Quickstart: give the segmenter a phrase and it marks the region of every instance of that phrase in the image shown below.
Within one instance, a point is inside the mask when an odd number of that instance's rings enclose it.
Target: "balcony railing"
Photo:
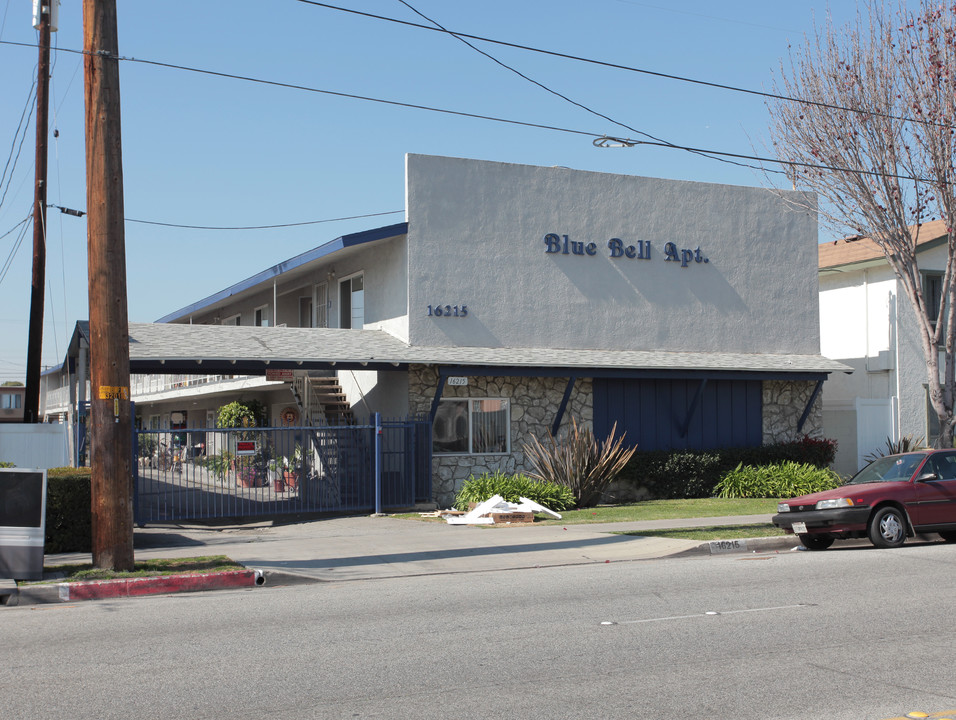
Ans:
[[[237,375],[184,375],[132,375],[130,381],[131,399],[143,401],[153,396],[165,393],[211,391],[218,385],[226,383],[258,381],[266,382],[264,377]],[[45,397],[45,413],[65,412],[70,404],[70,387],[62,387],[46,391]],[[85,397],[89,398],[89,383]]]

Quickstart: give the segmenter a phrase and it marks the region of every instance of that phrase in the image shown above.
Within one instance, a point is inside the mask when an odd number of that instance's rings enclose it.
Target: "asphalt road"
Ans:
[[[884,551],[863,547],[831,551],[687,558],[280,587],[112,601],[7,608],[0,612],[0,713],[17,719],[212,718],[285,720],[295,718],[760,718],[878,720],[916,711],[934,713],[956,708],[954,597],[956,588],[956,546],[937,543]]]

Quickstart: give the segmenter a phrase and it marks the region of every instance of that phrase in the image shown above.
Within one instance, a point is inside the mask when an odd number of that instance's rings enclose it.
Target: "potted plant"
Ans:
[[[269,478],[271,481],[276,492],[284,492],[286,485],[284,478],[284,471],[280,470],[279,463],[276,459],[269,460]]]
[[[293,489],[297,488],[299,478],[301,473],[303,456],[301,445],[297,443],[291,459],[287,457],[283,457],[283,478],[286,485]]]

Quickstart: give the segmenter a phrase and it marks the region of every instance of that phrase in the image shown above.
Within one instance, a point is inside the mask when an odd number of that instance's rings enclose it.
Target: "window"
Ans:
[[[269,308],[268,304],[255,309],[254,321],[254,325],[258,327],[266,327],[270,326]]]
[[[222,325],[233,325],[237,326],[241,325],[241,315],[237,314],[226,318],[222,321]]]
[[[0,409],[8,410],[13,409],[20,409],[22,405],[22,396],[18,393],[5,393],[0,396]]]
[[[340,328],[362,329],[364,325],[364,277],[361,273],[345,280],[340,283]]]
[[[433,452],[437,454],[490,454],[510,452],[510,407],[508,399],[471,399],[443,399],[439,404],[433,427]]]
[[[308,296],[299,298],[299,327],[307,328],[312,327],[313,304],[312,297]]]
[[[936,320],[939,314],[940,308],[943,301],[942,294],[942,287],[943,275],[936,273],[926,273],[924,276],[924,300],[926,304],[927,314],[934,332],[936,327]]]
[[[328,286],[325,282],[315,286],[314,295],[314,322],[313,327],[322,328],[328,327],[328,309],[330,305],[328,294]]]

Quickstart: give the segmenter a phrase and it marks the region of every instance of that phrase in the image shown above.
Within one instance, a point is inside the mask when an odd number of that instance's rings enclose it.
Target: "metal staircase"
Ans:
[[[370,501],[358,488],[366,486],[365,480],[370,471],[368,460],[371,440],[363,429],[356,427],[356,420],[342,388],[335,376],[304,376],[294,378],[291,389],[305,426],[309,427],[314,450],[321,463],[324,480],[321,504],[338,505],[328,510],[365,509]]]
[[[325,425],[355,425],[355,418],[345,394],[336,377],[332,376],[306,376],[294,378],[291,388],[302,417],[307,420],[307,424],[312,426]]]

